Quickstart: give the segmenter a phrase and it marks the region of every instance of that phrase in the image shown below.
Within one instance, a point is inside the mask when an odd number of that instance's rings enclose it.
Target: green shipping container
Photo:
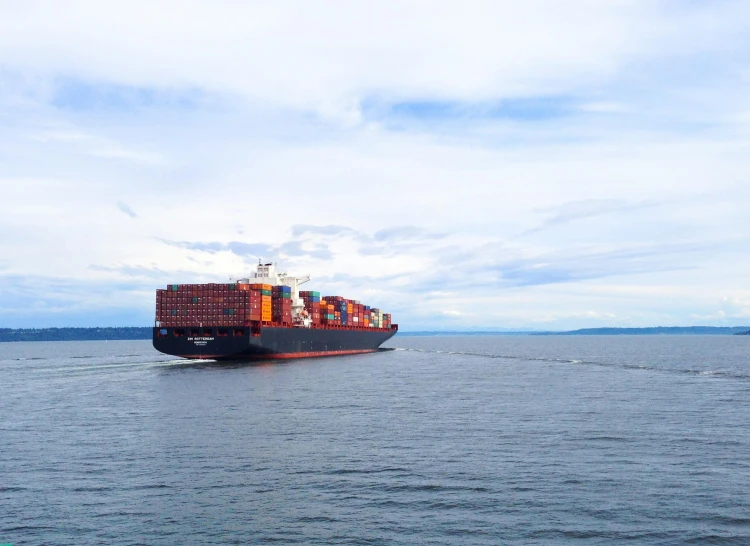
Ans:
[[[270,296],[272,295],[272,291],[270,290],[261,290],[261,295],[264,296]]]

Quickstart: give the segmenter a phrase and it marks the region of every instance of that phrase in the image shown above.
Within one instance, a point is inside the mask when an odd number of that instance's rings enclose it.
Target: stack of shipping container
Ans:
[[[352,300],[346,299],[340,296],[326,296],[320,299],[320,315],[322,324],[337,325],[352,327],[390,328],[391,324],[391,318],[390,314],[384,314],[378,309],[369,307],[356,300]]]
[[[274,286],[267,284],[197,284],[169,285],[166,290],[157,290],[156,315],[157,326],[166,327],[201,326],[243,326],[255,322],[270,323],[287,326],[292,326],[292,311],[291,288],[287,286]],[[327,296],[321,299],[320,292],[300,290],[299,295],[303,301],[305,310],[313,325],[391,329],[391,315],[362,304],[358,301],[346,299],[340,296]]]
[[[287,325],[291,325],[292,319],[292,310],[291,306],[292,302],[291,297],[291,288],[288,286],[273,286],[272,291],[272,322],[279,323]]]
[[[232,284],[215,284],[197,284],[169,285],[166,290],[157,290],[156,319],[159,326],[197,326],[201,325],[234,326],[244,325],[246,316],[251,310],[248,292],[242,290],[242,285]]]
[[[242,286],[248,286],[247,290],[250,294],[251,299],[258,302],[259,306],[253,309],[253,313],[248,316],[248,320],[257,321],[270,322],[272,319],[272,286],[268,284],[253,284],[249,285],[239,285]]]
[[[272,286],[263,284],[215,284],[195,284],[169,285],[167,290],[157,290],[156,319],[159,326],[169,327],[178,326],[242,326],[252,321],[272,322]]]
[[[300,291],[299,294],[304,303],[305,310],[314,325],[321,324],[321,319],[320,292],[314,291]]]

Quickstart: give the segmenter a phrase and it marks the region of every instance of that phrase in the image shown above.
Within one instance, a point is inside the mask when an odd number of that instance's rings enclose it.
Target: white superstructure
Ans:
[[[266,284],[274,286],[288,286],[291,288],[292,316],[293,321],[296,325],[310,327],[311,321],[306,314],[303,300],[299,296],[299,286],[309,281],[311,277],[309,274],[298,277],[291,276],[284,272],[277,272],[276,264],[272,263],[263,264],[259,263],[256,272],[245,278],[237,278],[236,282],[242,284]]]

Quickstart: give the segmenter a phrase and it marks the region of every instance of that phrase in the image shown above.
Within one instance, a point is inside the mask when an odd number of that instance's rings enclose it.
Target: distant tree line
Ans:
[[[697,326],[685,327],[669,327],[662,326],[658,327],[628,328],[598,328],[582,329],[571,331],[556,333],[559,335],[727,335],[738,334],[743,335],[749,333],[750,326],[726,327]]]
[[[18,329],[0,328],[0,342],[41,341],[76,341],[99,340],[141,340],[152,339],[152,327],[104,327],[102,328],[51,328],[29,329]]]

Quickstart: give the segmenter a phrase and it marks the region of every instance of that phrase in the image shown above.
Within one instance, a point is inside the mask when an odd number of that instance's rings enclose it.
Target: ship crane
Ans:
[[[311,276],[308,274],[298,277],[292,276],[285,272],[277,272],[275,263],[259,263],[256,272],[246,278],[238,279],[238,282],[245,283],[256,283],[269,284],[273,286],[278,286],[282,285],[291,287],[291,295],[292,321],[295,326],[302,327],[310,327],[312,323],[312,319],[306,316],[304,302],[299,296],[299,286],[311,280]]]
[[[312,277],[308,274],[300,277],[289,276],[285,273],[280,274],[282,284],[291,287],[292,311],[292,321],[295,326],[309,328],[312,323],[312,319],[308,317],[305,309],[304,302],[299,296],[299,286],[309,281]]]

